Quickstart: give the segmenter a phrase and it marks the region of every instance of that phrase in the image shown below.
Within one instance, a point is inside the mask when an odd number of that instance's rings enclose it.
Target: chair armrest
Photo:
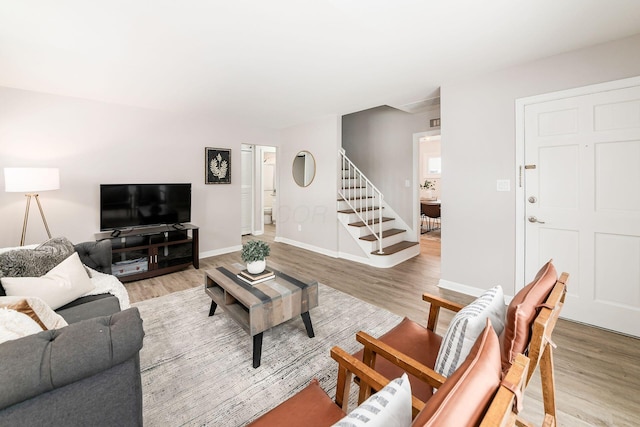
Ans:
[[[399,351],[379,340],[360,330],[356,335],[356,340],[365,346],[363,358],[365,365],[372,366],[368,364],[368,353],[373,353],[374,359],[370,360],[372,365],[374,363],[375,355],[379,355],[402,369],[408,373],[411,374],[435,388],[439,388],[444,382],[446,378],[425,365]]]
[[[356,358],[339,347],[335,346],[331,350],[331,356],[338,364],[338,374],[335,403],[339,406],[346,412],[349,398],[349,392],[353,375],[357,376],[360,380],[360,388],[365,384],[374,390],[379,391],[391,381]],[[425,404],[412,395],[412,408],[414,417],[422,410]],[[366,399],[359,399],[358,404],[360,404]]]
[[[440,308],[444,308],[456,312],[460,311],[464,306],[464,305],[450,301],[440,297],[433,295],[425,293],[422,298],[424,302],[425,301],[430,303],[430,306],[428,318],[427,328],[432,331],[435,331],[437,324],[440,311]]]
[[[526,384],[526,375],[529,365],[529,358],[519,353],[509,369],[490,405],[480,425],[481,427],[498,426],[512,426],[516,425],[516,420],[524,422],[518,419],[517,414],[521,408],[524,391]]]
[[[82,263],[95,270],[107,274],[112,274],[112,247],[110,239],[106,239],[101,241],[93,242],[94,241],[85,242],[74,245],[74,248],[78,254],[82,262]]]

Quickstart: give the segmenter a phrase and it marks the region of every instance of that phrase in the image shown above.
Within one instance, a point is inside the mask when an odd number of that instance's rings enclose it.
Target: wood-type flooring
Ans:
[[[569,321],[560,320],[554,334],[557,401],[559,411],[559,426],[640,426],[640,340]],[[269,242],[272,251],[269,259],[291,272],[313,276],[320,282],[395,313],[426,324],[426,305],[421,298],[422,293],[427,292],[439,295],[460,303],[470,303],[472,297],[438,288],[440,276],[440,242],[424,234],[421,239],[421,255],[389,269],[380,269],[341,259],[337,259],[282,243],[274,242],[275,226],[265,226],[265,234],[260,236],[246,236],[242,239],[260,239]],[[125,284],[132,302],[153,298],[189,288],[203,286],[204,271],[223,263],[240,262],[239,252],[201,259],[199,271],[192,267],[176,273]],[[542,407],[538,372],[526,391],[524,418],[539,426],[542,420]],[[452,315],[442,314],[437,332],[443,334]]]

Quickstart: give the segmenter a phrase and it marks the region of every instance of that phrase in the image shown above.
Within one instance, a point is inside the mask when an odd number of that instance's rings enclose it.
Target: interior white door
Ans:
[[[524,118],[525,148],[525,277],[532,278],[543,263],[552,257],[558,270],[571,273],[563,317],[635,336],[640,336],[640,86],[636,86],[526,105]]]
[[[253,192],[253,152],[252,147],[243,145],[241,152],[241,235],[252,234]]]

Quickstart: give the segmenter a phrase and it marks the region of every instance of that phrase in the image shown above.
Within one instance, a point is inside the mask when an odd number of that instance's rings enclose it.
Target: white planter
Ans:
[[[423,199],[429,200],[433,200],[436,199],[434,190],[431,189],[427,190],[421,189],[420,192],[420,197]]]
[[[253,274],[257,274],[261,273],[265,270],[266,266],[266,260],[260,260],[258,261],[250,262],[246,264],[247,270],[249,273]]]

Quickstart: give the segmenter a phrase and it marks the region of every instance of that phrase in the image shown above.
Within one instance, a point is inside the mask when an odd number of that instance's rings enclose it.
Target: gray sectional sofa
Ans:
[[[109,294],[82,297],[56,310],[70,325],[60,329],[45,331],[0,344],[0,426],[142,426],[142,390],[140,373],[139,352],[142,347],[144,333],[140,316],[136,307],[120,311],[119,299]],[[98,271],[111,274],[111,249],[109,241],[84,243],[73,246],[84,264]]]

